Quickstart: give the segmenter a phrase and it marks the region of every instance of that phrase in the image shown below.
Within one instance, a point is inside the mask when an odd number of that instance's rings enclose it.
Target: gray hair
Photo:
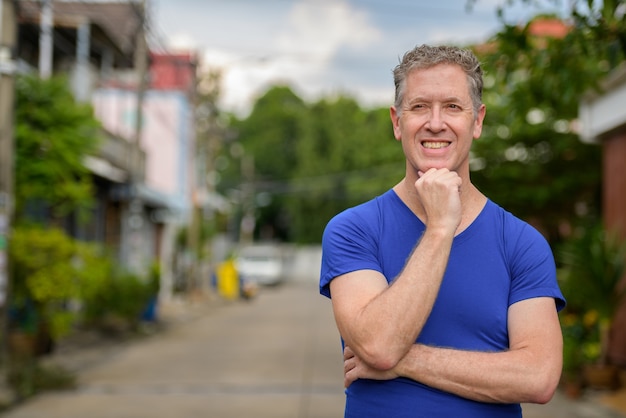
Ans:
[[[483,73],[477,58],[472,51],[452,46],[435,46],[421,45],[405,53],[400,63],[393,70],[395,89],[395,107],[401,113],[401,107],[404,97],[407,76],[412,71],[418,69],[426,69],[439,64],[450,64],[457,65],[466,73],[475,115],[476,115],[482,103],[483,78],[482,77]]]

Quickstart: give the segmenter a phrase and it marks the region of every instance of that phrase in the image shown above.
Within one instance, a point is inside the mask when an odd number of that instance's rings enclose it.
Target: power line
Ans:
[[[259,180],[251,182],[241,182],[240,185],[253,185],[253,189],[260,193],[264,192],[276,195],[285,194],[305,194],[318,191],[330,191],[339,184],[353,184],[369,180],[374,177],[404,175],[404,165],[400,162],[396,163],[390,163],[363,169],[354,170],[330,173],[316,176],[304,177],[295,177],[291,179],[275,180]]]

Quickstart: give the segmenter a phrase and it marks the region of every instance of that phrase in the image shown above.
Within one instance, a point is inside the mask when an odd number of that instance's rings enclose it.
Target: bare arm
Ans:
[[[426,230],[421,238],[416,237],[416,246],[400,275],[388,286],[386,279],[378,272],[367,270],[352,272],[336,278],[330,284],[334,314],[340,333],[347,345],[351,347],[364,362],[378,369],[386,370],[394,367],[410,350],[429,315],[437,295],[447,264],[454,235],[460,222],[461,210],[459,191],[461,180],[456,173],[445,170],[431,170],[420,177],[415,186],[427,216]]]
[[[553,298],[535,298],[516,303],[510,307],[508,321],[510,340],[510,350],[495,353],[475,352],[427,346],[416,344],[411,349],[392,371],[377,370],[366,365],[348,348],[346,352],[344,367],[346,374],[346,386],[358,378],[389,379],[400,376],[406,377],[436,388],[476,401],[506,403],[546,403],[552,398],[560,377],[562,364],[562,335]]]

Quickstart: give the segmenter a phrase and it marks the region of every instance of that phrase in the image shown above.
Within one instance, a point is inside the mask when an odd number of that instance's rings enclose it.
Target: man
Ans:
[[[454,47],[432,47],[423,45],[406,53],[394,72],[396,98],[390,112],[394,135],[401,144],[406,160],[406,176],[387,193],[334,217],[324,232],[320,292],[331,298],[336,321],[344,346],[344,366],[346,393],[345,417],[520,417],[522,402],[547,403],[558,385],[562,362],[562,338],[557,312],[566,304],[556,282],[554,259],[546,241],[533,227],[509,214],[481,193],[470,181],[469,159],[472,142],[480,137],[486,110],[482,100],[482,69],[472,52]]]

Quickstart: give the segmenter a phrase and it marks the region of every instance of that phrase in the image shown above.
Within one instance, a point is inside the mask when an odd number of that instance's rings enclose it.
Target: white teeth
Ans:
[[[432,149],[439,149],[447,147],[449,144],[449,142],[424,142],[423,145],[425,148]]]

